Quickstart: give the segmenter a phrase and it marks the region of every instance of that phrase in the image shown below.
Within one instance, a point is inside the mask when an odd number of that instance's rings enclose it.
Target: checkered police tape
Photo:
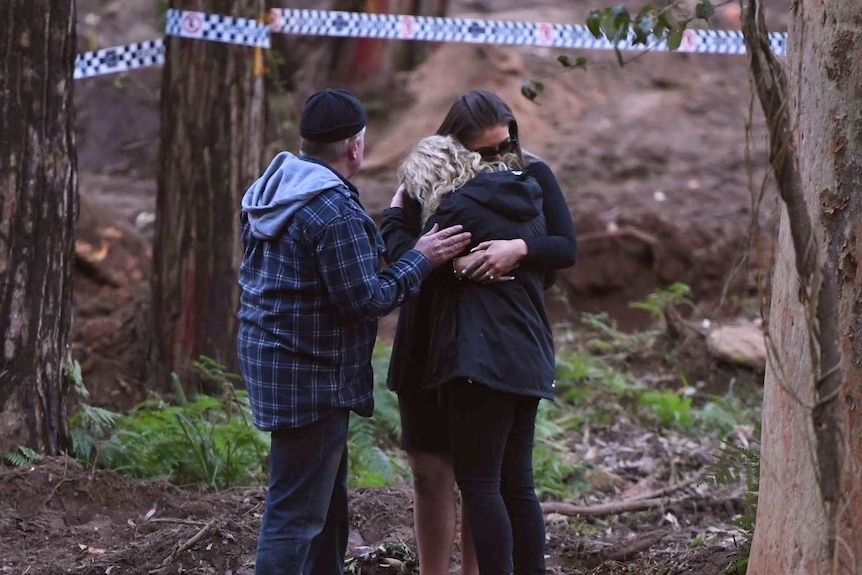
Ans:
[[[314,10],[274,9],[269,12],[269,26],[256,20],[173,9],[167,13],[166,35],[266,48],[270,48],[270,33],[340,37],[352,37],[533,46],[581,49],[614,49],[613,44],[605,39],[597,39],[582,25],[466,19]],[[158,39],[78,54],[73,78],[78,79],[164,64],[164,40]],[[686,29],[678,51],[695,53],[744,54],[746,50],[742,35],[739,31]],[[783,33],[770,33],[770,47],[777,56],[786,55],[787,34]],[[616,46],[621,50],[643,51],[646,47],[632,45],[630,41]],[[666,43],[660,42],[650,48],[656,51],[667,51]]]
[[[148,41],[77,54],[73,79],[78,79],[125,71],[138,68],[164,64],[164,43],[162,39]]]
[[[169,9],[167,15],[166,34],[187,38],[208,40],[213,41],[266,48],[270,48],[270,31],[268,27],[257,20],[197,12]]]
[[[272,9],[270,13],[270,26],[274,32],[302,35],[372,38],[534,46],[557,48],[592,49],[613,49],[614,45],[606,39],[596,39],[585,25],[485,20],[400,15],[357,13],[333,11],[289,9]],[[698,53],[741,54],[746,52],[742,32],[726,31],[686,29],[679,51]],[[771,48],[776,55],[786,55],[786,34],[774,33],[770,35]],[[630,41],[616,46],[621,50],[644,51],[644,46],[634,46]],[[666,43],[660,42],[650,49],[657,51],[667,51]]]
[[[198,39],[266,48],[270,48],[270,28],[256,20],[196,12],[170,9],[167,14],[166,34],[194,39]],[[165,45],[163,39],[149,41],[77,54],[75,65],[74,78],[78,79],[125,71],[138,68],[164,64]]]

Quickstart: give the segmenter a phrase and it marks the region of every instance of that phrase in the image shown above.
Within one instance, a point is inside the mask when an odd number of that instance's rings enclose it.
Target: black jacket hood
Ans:
[[[507,170],[499,172],[485,172],[478,175],[453,193],[460,194],[488,207],[500,214],[513,220],[522,222],[532,220],[540,214],[541,207],[542,189],[533,177],[521,170]]]

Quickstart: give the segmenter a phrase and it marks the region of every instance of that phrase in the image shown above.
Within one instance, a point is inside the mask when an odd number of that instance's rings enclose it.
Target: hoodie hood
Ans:
[[[542,207],[542,189],[535,179],[524,171],[516,170],[507,170],[500,172],[484,172],[472,179],[456,192],[487,206],[503,216],[516,221],[528,221],[533,219],[541,213]]]
[[[268,240],[277,237],[299,209],[323,191],[335,188],[341,188],[349,195],[345,182],[334,172],[323,165],[301,159],[288,152],[281,152],[272,161],[262,176],[253,183],[242,198],[242,211],[247,214],[253,235],[259,239]]]

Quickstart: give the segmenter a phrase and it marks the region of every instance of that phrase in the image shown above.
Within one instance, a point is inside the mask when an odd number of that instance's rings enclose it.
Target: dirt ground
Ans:
[[[693,315],[715,319],[757,316],[758,279],[769,263],[769,241],[778,209],[772,185],[763,181],[767,170],[766,134],[758,103],[752,100],[744,56],[648,53],[620,69],[611,53],[572,51],[567,55],[588,57],[587,70],[564,71],[554,62],[559,50],[450,44],[432,46],[428,58],[414,71],[400,75],[396,102],[372,91],[364,97],[371,114],[365,165],[356,179],[367,209],[378,216],[395,190],[395,167],[414,142],[433,132],[457,93],[480,87],[497,91],[511,104],[518,118],[523,145],[554,167],[579,231],[580,261],[563,275],[547,302],[557,325],[574,322],[578,311],[605,312],[624,330],[644,327],[651,321],[646,312],[631,309],[628,304],[676,280],[691,285],[698,306]],[[195,495],[161,483],[136,482],[107,472],[84,470],[70,460],[58,459],[30,468],[0,469],[0,574],[87,573],[249,573],[263,495],[260,490]],[[140,399],[146,338],[159,128],[159,68],[75,82],[81,201],[72,346],[97,404],[124,410]],[[734,554],[731,518],[739,513],[737,496],[690,488],[674,509],[655,509],[610,520],[587,520],[589,537],[576,534],[565,518],[549,516],[549,561],[555,573],[720,574]],[[391,539],[413,540],[408,487],[354,493],[352,548],[361,550]],[[160,36],[154,2],[79,0],[79,46],[86,50],[90,31],[83,21],[87,13],[100,16],[95,35],[101,48]],[[481,2],[451,1],[451,14],[486,18],[581,23],[594,2],[554,0]],[[788,2],[773,0],[767,13],[772,30],[786,30]],[[535,104],[519,96],[522,82],[539,79],[547,88]],[[295,151],[295,106],[285,97],[287,148]],[[724,7],[716,18],[716,28],[735,28],[733,9]],[[693,547],[691,541],[710,527],[720,544]],[[716,366],[699,358],[690,368],[708,376]],[[381,322],[381,337],[391,337],[395,316]],[[370,559],[361,573],[387,572]],[[640,550],[635,543],[654,540],[653,544]],[[762,206],[753,207],[763,191]]]
[[[0,573],[40,575],[143,575],[185,573],[229,575],[253,575],[254,553],[265,494],[261,487],[210,494],[183,490],[164,481],[136,481],[110,471],[85,469],[70,458],[52,458],[34,465],[0,469]],[[739,492],[711,490],[689,480],[680,483],[673,497],[643,506],[642,510],[617,516],[570,518],[559,513],[546,513],[549,574],[609,575],[614,574],[663,575],[679,574],[722,575],[738,553],[734,543],[740,535],[729,521],[744,511]],[[361,488],[350,493],[351,527],[348,550],[355,573],[368,575],[398,573],[393,558],[415,568],[415,538],[412,528],[412,492],[408,485],[385,488]],[[655,492],[653,478],[641,478],[625,491],[626,500],[643,500]],[[703,464],[695,458],[679,459],[678,470],[685,473]],[[650,440],[638,457],[642,459],[668,446]],[[458,549],[453,556],[453,573],[457,573]],[[638,468],[636,460],[627,462],[632,469]],[[606,474],[621,483],[620,475]],[[680,449],[692,449],[692,445],[679,445]]]

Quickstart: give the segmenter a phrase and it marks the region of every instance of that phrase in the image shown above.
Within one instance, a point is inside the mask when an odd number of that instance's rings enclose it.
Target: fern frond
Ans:
[[[21,467],[38,463],[43,459],[42,455],[27,447],[22,445],[17,447],[3,455],[3,461],[7,464],[14,467]]]

